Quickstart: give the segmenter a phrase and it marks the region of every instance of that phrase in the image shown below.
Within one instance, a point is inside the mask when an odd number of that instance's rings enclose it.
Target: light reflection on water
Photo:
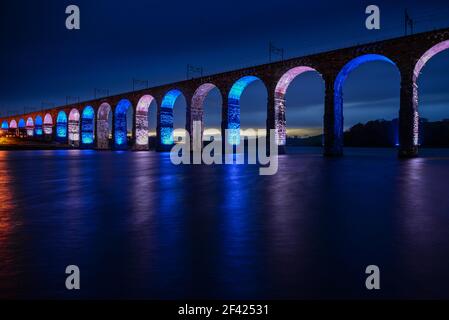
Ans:
[[[369,149],[348,149],[342,159],[324,159],[317,149],[294,149],[279,158],[279,174],[261,177],[256,166],[172,166],[168,154],[124,152],[58,151],[0,152],[0,297],[123,298],[355,298],[359,297],[448,298],[449,236],[449,199],[446,188],[449,177],[449,150],[425,151],[422,158],[400,161],[393,150]],[[382,290],[374,294],[364,289],[364,269],[369,264],[379,264],[382,274]],[[65,267],[70,264],[78,264],[82,271],[83,290],[75,292],[64,291]]]

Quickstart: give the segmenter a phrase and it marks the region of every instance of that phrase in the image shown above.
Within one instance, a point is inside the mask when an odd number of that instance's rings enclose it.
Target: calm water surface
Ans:
[[[124,152],[66,151],[40,151],[0,152],[0,298],[146,298],[150,299],[199,298],[236,298],[241,299],[290,298],[449,298],[449,150],[423,150],[421,158],[399,161],[394,150],[346,150],[346,156],[339,159],[325,159],[315,149],[296,149],[280,157],[279,172],[276,176],[258,176],[258,166],[173,166],[168,154]],[[381,270],[381,291],[369,292],[364,287],[366,265],[377,264]],[[81,291],[65,291],[65,266],[77,264],[81,270]]]

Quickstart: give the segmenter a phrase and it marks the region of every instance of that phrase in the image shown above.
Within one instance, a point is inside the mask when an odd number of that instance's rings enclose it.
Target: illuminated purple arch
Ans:
[[[81,120],[81,142],[85,145],[91,145],[94,143],[94,139],[95,117],[95,111],[92,106],[86,106],[83,111],[82,113]]]
[[[149,130],[148,121],[149,108],[152,102],[155,101],[154,97],[150,95],[143,95],[140,99],[137,105],[136,112],[136,145],[137,149],[144,149],[142,150],[148,149],[148,145],[149,141],[148,134]]]
[[[341,146],[343,145],[343,132],[344,128],[343,121],[344,123],[343,110],[343,89],[344,83],[351,72],[361,65],[369,62],[376,61],[383,61],[388,63],[392,65],[400,72],[395,62],[383,55],[377,54],[366,54],[355,58],[348,62],[342,69],[337,76],[334,85],[334,126],[333,128],[335,140],[338,145]]]
[[[102,150],[109,149],[109,116],[112,110],[111,106],[107,103],[102,103],[98,109],[97,118],[97,148]]]
[[[79,146],[80,140],[80,115],[79,111],[75,108],[70,111],[68,121],[68,136],[69,144],[76,146]]]
[[[205,83],[200,86],[195,92],[193,96],[191,104],[190,123],[191,125],[190,132],[193,132],[193,123],[197,121],[201,123],[201,142],[202,140],[205,127],[204,120],[204,109],[203,105],[206,98],[210,91],[218,87],[211,83]],[[196,147],[194,144],[193,146],[194,150]],[[201,147],[202,143],[198,146]]]
[[[26,127],[27,135],[32,137],[33,135],[34,137],[34,122],[32,118],[30,117],[29,117],[26,122]]]
[[[174,143],[173,130],[174,113],[173,108],[176,101],[178,97],[182,95],[181,91],[177,89],[172,89],[165,95],[162,101],[160,112],[160,117],[159,121],[160,125],[160,137],[161,141],[160,141],[162,145],[170,145]]]
[[[39,114],[35,119],[35,135],[38,136],[42,136],[43,134],[43,120],[41,116]]]
[[[419,144],[419,127],[418,98],[418,87],[417,82],[422,70],[426,64],[432,57],[445,50],[449,49],[449,40],[445,40],[435,45],[424,53],[421,57],[417,62],[414,69],[413,76],[413,102],[415,113],[413,127],[413,141],[415,146]]]
[[[425,52],[423,55],[417,62],[414,69],[413,80],[416,82],[419,77],[420,74],[426,63],[434,56],[443,51],[447,49],[449,49],[449,40],[447,40],[437,44]]]
[[[45,135],[52,135],[53,131],[53,120],[51,114],[47,113],[44,117],[43,130]]]
[[[116,107],[115,112],[115,121],[114,125],[115,135],[115,148],[122,149],[127,149],[127,112],[129,108],[132,108],[132,105],[130,101],[126,99],[122,99]]]
[[[240,99],[243,92],[247,86],[256,81],[260,81],[262,80],[255,76],[244,76],[235,82],[232,87],[229,93],[228,98],[228,117],[227,121],[228,123],[227,127],[228,131],[228,144],[240,145]]]
[[[309,72],[318,72],[314,68],[307,66],[299,66],[293,68],[289,70],[281,77],[276,86],[275,91],[275,126],[276,140],[277,144],[282,146],[286,144],[286,103],[285,96],[288,88],[291,83],[295,78],[304,73]]]
[[[1,129],[5,130],[9,129],[9,125],[7,121],[5,120],[4,120],[1,125]]]
[[[17,129],[18,127],[16,120],[15,121],[14,119],[10,121],[9,128],[12,129]]]

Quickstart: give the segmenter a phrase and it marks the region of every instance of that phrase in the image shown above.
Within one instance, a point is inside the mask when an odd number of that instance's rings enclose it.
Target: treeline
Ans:
[[[365,124],[360,123],[355,125],[348,130],[344,132],[344,145],[351,147],[393,147],[399,145],[398,124],[398,119],[389,121],[385,120],[378,120],[370,121]],[[424,147],[449,147],[449,119],[439,121],[431,122],[426,119],[421,119],[419,126],[419,144]],[[323,139],[323,135],[304,138],[287,137],[287,145],[296,146],[322,146]]]

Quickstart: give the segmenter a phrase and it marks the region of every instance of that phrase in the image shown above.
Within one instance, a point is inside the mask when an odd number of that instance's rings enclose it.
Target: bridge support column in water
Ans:
[[[399,157],[405,158],[416,157],[418,154],[418,139],[419,131],[418,124],[419,126],[418,101],[418,88],[415,80],[414,81],[412,72],[409,72],[402,70],[401,92],[400,99],[399,130]]]
[[[342,97],[341,92],[336,96],[334,87],[335,77],[333,76],[323,75],[325,82],[325,99],[324,122],[324,156],[343,156],[343,114],[341,109],[342,105]]]

